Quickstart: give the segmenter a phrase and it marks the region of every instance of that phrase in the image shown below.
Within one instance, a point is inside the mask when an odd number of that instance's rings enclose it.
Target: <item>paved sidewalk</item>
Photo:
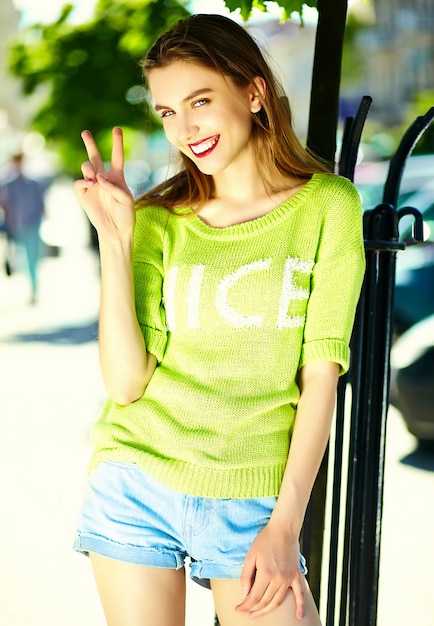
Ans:
[[[71,550],[76,516],[80,506],[89,455],[89,429],[105,398],[100,375],[95,337],[98,306],[99,269],[96,257],[84,246],[71,243],[59,258],[46,258],[41,267],[41,290],[39,303],[34,308],[27,305],[28,287],[24,276],[18,274],[9,278],[0,272],[0,508],[1,525],[0,546],[0,626],[105,626],[88,561]],[[434,603],[432,565],[434,554],[433,512],[434,458],[420,454],[397,413],[391,410],[389,423],[378,626],[434,626]],[[189,583],[187,626],[213,626],[214,611],[210,592]]]

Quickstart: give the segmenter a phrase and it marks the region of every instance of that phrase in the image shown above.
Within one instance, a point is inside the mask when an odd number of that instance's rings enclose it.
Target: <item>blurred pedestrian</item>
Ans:
[[[31,285],[31,303],[35,303],[37,298],[38,282],[38,268],[41,250],[40,233],[40,227],[44,212],[43,190],[37,181],[27,177],[23,173],[24,156],[21,152],[12,156],[12,173],[10,178],[5,182],[0,191],[0,204],[4,210],[4,224],[8,245],[8,252],[15,247],[22,248],[25,252],[28,273]],[[14,270],[9,253],[6,260],[10,274]]]

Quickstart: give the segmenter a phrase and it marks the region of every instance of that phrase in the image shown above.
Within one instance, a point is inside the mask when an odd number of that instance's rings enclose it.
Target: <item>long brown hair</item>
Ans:
[[[266,92],[260,112],[252,114],[252,140],[259,170],[266,186],[271,192],[278,190],[273,182],[283,176],[290,176],[308,179],[316,172],[328,170],[302,146],[292,127],[290,108],[282,87],[273,74],[256,43],[246,30],[231,19],[220,15],[197,14],[179,21],[159,37],[141,62],[145,78],[151,70],[167,66],[176,61],[184,61],[211,68],[228,77],[238,86],[243,88],[251,84],[257,76],[266,82]],[[159,204],[171,211],[177,208],[195,207],[198,211],[212,195],[214,190],[212,177],[201,172],[190,158],[181,153],[183,169],[163,183],[144,194],[137,201],[137,207]]]

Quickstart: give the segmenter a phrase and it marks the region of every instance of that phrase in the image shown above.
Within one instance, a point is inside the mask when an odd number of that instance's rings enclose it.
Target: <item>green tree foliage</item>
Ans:
[[[268,0],[223,0],[230,11],[235,11],[239,9],[241,15],[244,20],[248,20],[251,14],[253,7],[265,12],[267,11]],[[317,0],[276,0],[276,2],[282,9],[282,21],[289,19],[293,13],[299,14],[300,18],[303,19],[303,6],[316,7],[317,5]]]
[[[347,17],[344,37],[342,67],[342,86],[348,91],[354,87],[358,88],[363,78],[365,69],[365,64],[363,60],[363,49],[357,45],[357,39],[361,32],[370,27],[370,24],[361,20],[356,14],[351,14]]]
[[[24,93],[47,92],[44,102],[35,115],[33,125],[47,140],[55,145],[62,158],[66,171],[76,174],[78,165],[83,159],[83,149],[80,139],[80,131],[84,128],[91,128],[103,149],[109,144],[111,127],[116,123],[128,129],[139,129],[148,133],[156,130],[157,122],[153,115],[148,114],[149,107],[143,85],[139,61],[159,32],[176,20],[188,14],[184,5],[174,0],[123,0],[100,0],[96,7],[93,19],[85,24],[71,24],[68,18],[73,7],[66,4],[58,20],[51,24],[35,24],[22,31],[10,50],[10,71],[21,79]]]

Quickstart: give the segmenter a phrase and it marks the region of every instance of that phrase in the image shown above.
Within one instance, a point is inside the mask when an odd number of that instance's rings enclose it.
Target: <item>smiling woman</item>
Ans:
[[[90,556],[107,621],[112,626],[182,626],[185,621],[185,561],[189,556],[192,579],[211,588],[221,626],[245,626],[253,616],[264,626],[319,626],[319,616],[305,577],[308,568],[297,544],[309,497],[328,440],[338,376],[349,367],[349,341],[364,269],[361,211],[358,193],[348,180],[329,173],[301,144],[293,132],[284,95],[254,40],[239,24],[219,15],[194,15],[180,21],[159,37],[142,62],[157,114],[161,117],[165,135],[181,156],[181,171],[135,201],[125,182],[122,130],[114,127],[111,169],[106,171],[91,132],[82,133],[88,156],[75,190],[98,233],[102,275],[99,338],[101,368],[109,397],[93,430],[94,451],[91,458],[89,485],[78,526],[75,549]]]

